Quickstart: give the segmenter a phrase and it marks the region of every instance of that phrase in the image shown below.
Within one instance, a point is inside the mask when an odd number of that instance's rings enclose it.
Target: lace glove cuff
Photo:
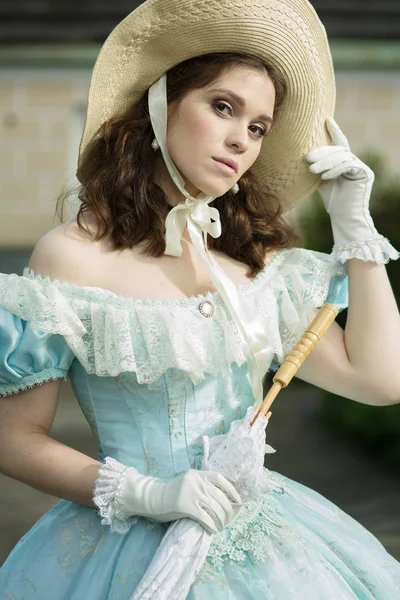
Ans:
[[[121,515],[118,509],[118,495],[121,484],[126,473],[134,468],[132,467],[127,467],[110,457],[106,457],[104,465],[99,469],[98,476],[96,480],[93,495],[93,501],[97,508],[101,519],[101,524],[110,526],[111,532],[124,534],[129,530],[131,526],[137,522],[137,517],[133,516],[128,517]]]
[[[360,215],[355,214],[344,218],[340,218],[336,215],[331,217],[331,221],[334,244],[331,255],[333,259],[343,263],[352,258],[356,258],[366,262],[367,261],[374,262],[378,264],[385,264],[392,260],[397,260],[400,256],[398,251],[393,247],[388,239],[378,233],[376,229],[372,218],[368,210],[364,209]]]
[[[381,235],[376,234],[376,236],[362,241],[353,241],[345,243],[334,244],[331,255],[333,259],[343,263],[352,258],[357,258],[365,262],[369,261],[379,264],[385,264],[392,260],[397,260],[400,256],[399,252],[393,247],[388,239]]]

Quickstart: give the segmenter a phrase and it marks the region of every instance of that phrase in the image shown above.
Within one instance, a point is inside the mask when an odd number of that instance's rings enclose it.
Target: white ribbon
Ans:
[[[170,212],[166,221],[166,249],[165,254],[176,256],[181,256],[182,250],[181,239],[189,217],[205,234],[209,233],[214,238],[219,237],[221,233],[221,225],[219,212],[216,208],[210,207],[206,204],[214,199],[205,200],[186,198],[185,202],[182,202],[174,207]],[[215,222],[210,222],[212,218]]]
[[[244,341],[244,350],[248,366],[250,379],[256,404],[260,404],[263,400],[262,378],[260,372],[265,372],[269,364],[268,341],[264,330],[244,298],[239,296],[236,287],[210,253],[207,247],[207,233],[216,239],[221,233],[221,225],[219,212],[216,208],[208,206],[215,198],[201,193],[195,198],[191,196],[185,188],[184,180],[171,159],[167,147],[167,76],[165,74],[149,88],[149,112],[154,133],[159,145],[165,164],[174,183],[184,196],[185,200],[176,205],[170,212],[166,220],[166,247],[165,254],[179,257],[182,253],[181,238],[187,223],[190,237],[204,267],[208,273],[215,287],[221,296],[230,314]]]

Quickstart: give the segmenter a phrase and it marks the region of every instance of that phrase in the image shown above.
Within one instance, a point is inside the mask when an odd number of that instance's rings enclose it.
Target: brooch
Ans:
[[[213,316],[215,312],[215,308],[213,304],[209,301],[202,301],[199,306],[199,310],[200,312],[203,316],[208,318]]]

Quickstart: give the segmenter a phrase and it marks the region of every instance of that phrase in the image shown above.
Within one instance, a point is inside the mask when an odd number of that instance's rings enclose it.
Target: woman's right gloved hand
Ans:
[[[170,480],[163,480],[141,474],[134,468],[127,468],[108,456],[105,464],[99,471],[99,477],[96,482],[94,501],[99,508],[104,507],[104,499],[99,501],[104,486],[114,480],[113,493],[109,494],[109,499],[112,503],[114,516],[120,523],[134,516],[144,516],[158,521],[167,522],[188,517],[200,523],[209,533],[216,534],[229,524],[238,513],[235,504],[241,503],[241,498],[232,484],[223,476],[216,472],[191,469]],[[110,468],[115,477],[110,476]],[[103,516],[104,511],[99,513]]]

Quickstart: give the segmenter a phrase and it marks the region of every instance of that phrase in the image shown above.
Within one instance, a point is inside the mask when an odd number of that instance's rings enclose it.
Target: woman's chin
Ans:
[[[195,181],[191,180],[187,177],[185,177],[185,184],[186,190],[190,193],[192,197],[197,197],[201,194],[203,194],[207,197],[211,197],[216,198],[222,196],[227,193],[232,186],[234,182],[229,186],[227,188],[227,181],[219,178],[213,178],[202,180]]]
[[[219,186],[201,186],[199,194],[203,194],[209,197],[212,197],[217,198],[222,196],[228,192],[230,188]]]

